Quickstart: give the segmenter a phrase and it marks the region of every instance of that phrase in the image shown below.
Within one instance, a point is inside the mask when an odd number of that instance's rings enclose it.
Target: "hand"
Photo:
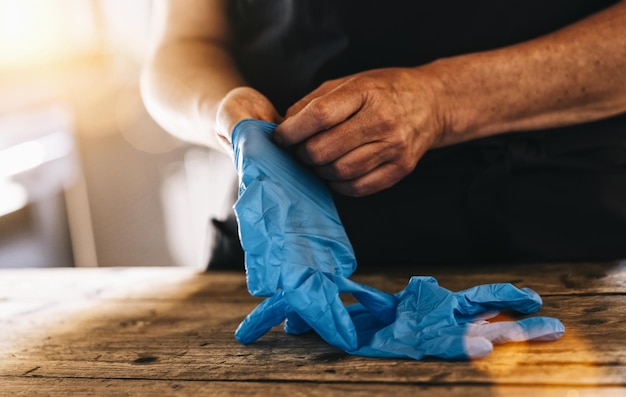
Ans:
[[[323,182],[269,139],[275,124],[253,120],[243,120],[233,129],[232,140],[236,166],[240,179],[240,196],[234,207],[238,219],[240,239],[244,250],[248,289],[253,296],[270,296],[247,316],[236,331],[236,338],[243,343],[250,343],[265,334],[269,329],[287,319],[286,332],[300,333],[312,328],[325,340],[334,346],[349,351],[357,349],[357,335],[349,314],[339,296],[342,292],[351,293],[376,317],[386,321],[393,321],[395,299],[392,295],[352,282],[348,278],[356,268],[354,252],[338,216],[330,193]]]
[[[229,92],[219,103],[216,116],[217,126],[217,133],[220,142],[225,149],[227,153],[231,153],[232,149],[231,140],[231,133],[238,122],[245,119],[256,119],[276,123],[280,122],[282,118],[277,112],[271,102],[261,93],[250,87],[237,87]]]
[[[359,348],[351,354],[378,357],[399,357],[421,359],[426,356],[434,356],[446,359],[459,359],[480,358],[489,354],[493,348],[493,344],[538,340],[545,341],[555,340],[561,337],[565,331],[563,325],[558,319],[543,317],[531,317],[517,321],[495,322],[490,323],[485,320],[496,316],[501,310],[512,310],[525,314],[534,313],[541,307],[542,301],[538,294],[527,288],[519,289],[510,284],[494,284],[482,285],[454,293],[438,285],[433,277],[413,277],[406,288],[397,294],[398,303],[394,322],[386,323],[373,315],[363,305],[354,305],[348,308],[350,312],[358,334]]]
[[[438,76],[427,67],[417,68],[394,68],[374,70],[327,82],[299,101],[288,110],[286,120],[276,128],[273,138],[276,142],[285,146],[295,146],[295,152],[302,161],[312,166],[315,173],[329,181],[330,187],[343,194],[355,196],[368,195],[392,186],[412,171],[425,152],[438,143],[446,129],[446,119],[439,95],[442,90]]]

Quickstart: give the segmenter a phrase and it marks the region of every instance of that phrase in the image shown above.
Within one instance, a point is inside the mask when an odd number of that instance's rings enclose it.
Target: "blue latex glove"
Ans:
[[[486,322],[502,310],[512,310],[527,314],[537,311],[541,305],[541,299],[533,290],[517,288],[509,284],[482,285],[455,293],[441,287],[431,277],[413,277],[406,288],[393,296],[347,279],[356,268],[354,253],[336,212],[331,196],[324,184],[282,150],[271,143],[269,135],[276,125],[253,120],[244,120],[232,131],[236,165],[240,178],[240,197],[235,206],[239,224],[241,241],[245,252],[248,288],[252,295],[269,297],[248,315],[236,331],[236,338],[243,343],[250,343],[286,319],[285,328],[288,333],[301,333],[313,328],[329,343],[353,354],[377,357],[406,357],[416,359],[433,356],[449,359],[462,359],[483,357],[491,352],[494,343],[516,341],[557,339],[564,333],[564,327],[557,319],[541,317],[528,318],[515,322]],[[339,297],[339,293],[350,292],[362,303],[345,308]]]
[[[398,303],[394,322],[385,322],[374,316],[362,305],[355,305],[348,307],[359,335],[359,349],[351,352],[352,354],[376,357],[397,357],[421,359],[425,356],[434,356],[446,359],[464,359],[485,357],[493,350],[493,344],[536,340],[547,341],[560,338],[564,332],[564,326],[558,319],[543,317],[531,317],[516,321],[490,323],[485,321],[504,310],[511,310],[524,314],[535,313],[542,305],[541,297],[531,289],[519,289],[510,284],[494,284],[482,285],[454,293],[438,285],[433,277],[412,277],[407,287],[396,295]]]
[[[239,198],[234,207],[238,219],[240,239],[244,250],[248,290],[252,295],[269,297],[250,313],[237,329],[235,336],[241,343],[250,343],[263,335],[270,329],[286,320],[285,331],[295,334],[305,332],[312,328],[327,342],[346,351],[357,350],[357,334],[349,313],[339,297],[339,293],[352,293],[373,317],[390,323],[395,315],[396,300],[394,296],[347,279],[357,267],[354,252],[339,218],[330,193],[324,183],[282,149],[273,144],[269,138],[276,124],[253,120],[243,120],[233,128],[232,139],[236,167],[240,181]]]

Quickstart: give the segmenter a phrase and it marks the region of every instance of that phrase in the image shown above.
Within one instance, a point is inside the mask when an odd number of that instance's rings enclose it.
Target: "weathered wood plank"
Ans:
[[[235,297],[243,299],[247,297],[244,274],[223,272],[199,273],[191,269],[181,268],[85,268],[81,269],[28,269],[0,270],[0,301],[8,299],[69,299],[77,296],[104,299],[134,299],[169,300],[199,298],[228,298]],[[531,287],[544,296],[557,294],[626,293],[626,261],[601,263],[491,266],[424,267],[385,269],[385,274],[374,274],[357,270],[354,279],[392,293],[404,288],[411,275],[434,275],[441,285],[452,290],[458,290],[485,283],[511,282],[520,287]]]
[[[237,296],[246,297],[245,275],[241,273],[199,273],[193,269],[171,267],[167,268],[75,268],[0,270],[0,301],[8,299],[35,300],[72,300],[78,297],[93,299],[154,300],[167,300],[190,299],[194,296],[231,297]]]
[[[523,343],[498,346],[488,358],[469,362],[386,360],[350,356],[329,346],[312,334],[294,337],[275,329],[255,344],[243,346],[234,341],[233,332],[239,322],[260,300],[247,295],[243,273],[197,274],[194,270],[175,268],[77,269],[31,269],[0,272],[0,390],[9,394],[42,395],[103,395],[194,395],[200,394],[223,395],[281,394],[298,395],[365,395],[412,393],[456,395],[559,396],[624,395],[626,380],[626,262],[593,264],[567,264],[440,268],[396,269],[387,275],[358,273],[355,279],[391,292],[403,288],[411,274],[434,275],[447,289],[458,290],[482,283],[509,282],[536,289],[544,298],[544,306],[538,315],[555,316],[564,322],[568,331],[560,341],[549,343]]]
[[[243,346],[235,341],[232,334],[239,321],[256,303],[251,301],[235,303],[191,300],[172,302],[144,301],[106,301],[94,300],[34,308],[0,321],[0,328],[8,332],[0,343],[0,374],[16,376],[170,379],[203,380],[249,380],[351,382],[367,381],[405,383],[415,382],[444,384],[465,383],[588,385],[626,383],[626,354],[624,332],[626,328],[626,296],[560,296],[548,297],[540,314],[559,317],[567,326],[567,333],[560,341],[548,343],[511,344],[497,347],[490,357],[472,362],[385,360],[349,356],[330,347],[314,335],[288,336],[276,329],[253,345]],[[0,307],[0,312],[11,302],[4,302]]]
[[[602,263],[569,263],[472,266],[436,266],[408,267],[401,269],[385,269],[383,274],[379,272],[369,274],[367,270],[361,273],[357,270],[355,279],[377,287],[390,292],[397,291],[405,286],[408,279],[411,275],[432,275],[438,280],[439,284],[451,290],[455,291],[481,284],[510,282],[519,287],[529,287],[534,289],[542,295],[617,293],[626,293],[626,261],[617,261]]]
[[[118,396],[148,397],[159,396],[175,396],[179,397],[204,395],[217,397],[226,396],[286,396],[293,397],[306,396],[315,397],[344,396],[402,396],[406,395],[460,397],[529,397],[623,397],[626,389],[621,387],[599,387],[577,388],[566,386],[545,387],[540,385],[534,386],[460,385],[383,384],[367,382],[347,384],[343,383],[251,382],[223,382],[172,380],[152,380],[84,379],[0,377],[1,390],[8,395],[43,396],[66,396],[73,395],[87,397],[104,395],[113,397]]]

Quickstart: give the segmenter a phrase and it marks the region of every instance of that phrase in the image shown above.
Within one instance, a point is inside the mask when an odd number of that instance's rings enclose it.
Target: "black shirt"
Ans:
[[[450,262],[599,260],[626,257],[626,114],[601,121],[545,131],[505,134],[431,151],[418,164],[414,172],[391,189],[360,199],[336,196],[338,210],[355,249],[360,265],[430,262]],[[374,68],[421,65],[443,57],[487,50],[517,43],[547,34],[615,3],[607,0],[530,0],[512,3],[499,0],[468,1],[452,0],[431,1],[405,0],[231,0],[230,15],[234,31],[234,51],[240,69],[250,84],[265,94],[281,112],[326,80]]]

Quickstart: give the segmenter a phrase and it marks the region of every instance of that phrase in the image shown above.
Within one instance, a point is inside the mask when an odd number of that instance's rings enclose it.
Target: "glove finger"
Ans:
[[[293,312],[288,312],[287,317],[284,328],[287,334],[296,335],[302,334],[307,332],[311,330],[311,328],[297,313]]]
[[[396,309],[398,302],[397,298],[393,295],[369,286],[355,282],[342,276],[332,275],[333,280],[339,289],[341,293],[350,293],[366,308],[380,320],[387,324],[391,324],[396,319]]]
[[[450,360],[462,360],[482,358],[490,354],[493,350],[493,343],[486,338],[478,336],[473,336],[461,334],[457,335],[444,335],[424,341],[420,344],[420,348],[423,349],[425,356],[432,356]]]
[[[266,299],[251,312],[246,317],[240,324],[235,332],[235,337],[240,343],[247,344],[253,342],[262,336],[275,326],[279,325],[285,318],[288,305],[280,293]]]
[[[358,346],[356,331],[349,314],[339,296],[339,291],[336,285],[319,272],[310,272],[306,278],[302,279],[300,284],[292,289],[285,289],[284,295],[286,301],[297,314],[305,321],[329,344],[347,351],[355,350]]]
[[[459,304],[457,309],[460,314],[468,316],[472,316],[486,311],[491,312],[495,310],[513,310],[525,314],[534,313],[541,307],[542,303],[541,297],[534,291],[528,288],[520,289],[508,283],[492,284],[481,285],[458,292],[454,294]]]
[[[535,341],[549,341],[558,339],[563,335],[565,330],[563,325],[558,319],[546,317],[532,317],[517,321],[499,322],[479,324],[468,324],[466,335],[474,337],[483,337],[496,344],[500,344],[510,342]]]
[[[467,336],[462,333],[458,334],[454,332],[446,335],[441,335],[431,339],[413,338],[396,338],[391,329],[385,328],[379,332],[372,338],[371,343],[363,346],[353,354],[375,357],[401,357],[419,360],[426,356],[438,357],[443,359],[452,360],[464,360],[484,357],[491,353],[493,349],[493,345],[487,338]]]

